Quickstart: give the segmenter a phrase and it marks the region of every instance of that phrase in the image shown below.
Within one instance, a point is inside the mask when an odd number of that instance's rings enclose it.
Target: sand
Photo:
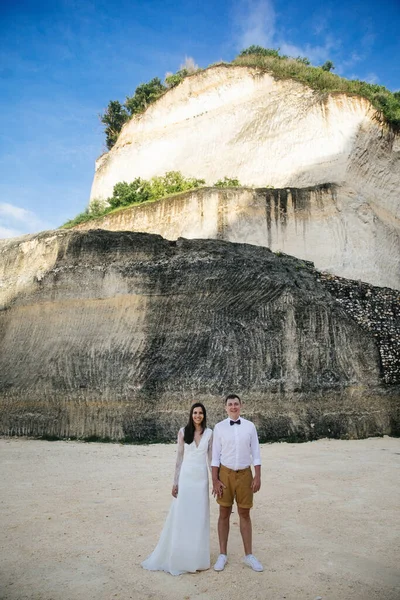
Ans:
[[[264,444],[261,449],[263,464],[262,489],[256,496],[253,512],[254,552],[265,567],[264,573],[255,573],[241,563],[242,549],[236,511],[232,516],[228,563],[223,573],[210,571],[173,577],[167,574],[143,571],[139,563],[153,550],[169,507],[176,448],[174,444],[138,446],[67,441],[51,442],[23,439],[0,439],[1,512],[0,523],[0,600],[209,600],[316,600],[400,600],[399,470],[400,462],[400,439],[384,437],[352,441],[324,440],[302,444]],[[211,498],[211,559],[215,560],[218,553],[216,529],[217,507]]]

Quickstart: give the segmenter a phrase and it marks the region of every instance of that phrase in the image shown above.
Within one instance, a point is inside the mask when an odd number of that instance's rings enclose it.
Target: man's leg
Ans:
[[[218,534],[221,554],[227,555],[227,546],[229,533],[230,523],[230,516],[232,511],[232,507],[219,506],[219,510],[218,529]]]
[[[232,510],[232,506],[227,507],[220,505],[220,509],[218,523],[218,533],[220,548],[220,553],[214,566],[214,571],[223,571],[227,562],[227,545],[229,532],[230,522],[230,517]]]
[[[243,542],[245,554],[243,561],[255,571],[262,571],[263,567],[252,553],[252,525],[250,515],[250,511],[253,504],[253,494],[252,487],[253,476],[250,468],[238,473],[239,484],[236,488],[236,493],[238,508],[238,512],[240,520],[240,530]]]
[[[243,561],[250,567],[255,571],[263,571],[263,566],[252,553],[252,525],[250,515],[250,508],[242,508],[238,507],[238,511],[240,519],[240,530],[243,542],[245,554]]]
[[[238,512],[240,520],[240,530],[243,542],[245,554],[246,555],[252,554],[252,525],[250,515],[250,508],[242,508],[238,507]]]

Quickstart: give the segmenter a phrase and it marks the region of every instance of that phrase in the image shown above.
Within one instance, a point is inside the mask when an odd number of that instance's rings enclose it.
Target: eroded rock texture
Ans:
[[[398,432],[398,385],[384,385],[383,367],[373,333],[362,329],[323,285],[312,265],[285,255],[277,256],[266,248],[215,240],[179,240],[173,243],[154,234],[101,231],[56,231],[8,241],[0,246],[0,434],[39,435],[140,441],[173,439],[185,419],[193,399],[205,401],[211,425],[224,416],[222,399],[228,392],[238,392],[246,402],[244,412],[256,422],[262,439],[310,439],[321,436],[355,437]]]
[[[270,74],[254,68],[225,65],[218,65],[192,75],[164,95],[141,115],[135,117],[125,124],[115,146],[98,160],[91,192],[91,200],[105,200],[112,195],[114,185],[121,181],[131,182],[137,177],[147,179],[171,170],[181,171],[185,176],[203,178],[209,186],[225,176],[239,179],[243,186],[262,188],[273,186],[275,190],[264,194],[250,189],[238,191],[227,203],[214,190],[186,196],[185,202],[167,204],[142,212],[130,220],[136,222],[125,228],[159,234],[170,239],[181,237],[219,237],[230,241],[260,244],[314,262],[318,268],[343,277],[362,280],[372,284],[400,289],[400,137],[382,122],[382,118],[366,98],[342,94],[322,94],[294,80],[277,80]],[[99,227],[116,229],[120,218],[116,214]]]
[[[398,196],[400,154],[399,140],[382,125],[374,107],[364,98],[342,94],[323,94],[291,79],[279,80],[256,68],[227,65],[218,65],[192,75],[164,95],[141,115],[136,116],[125,124],[115,146],[98,160],[90,198],[109,198],[117,181],[130,181],[139,176],[146,179],[170,170],[180,170],[184,175],[204,178],[209,186],[223,176],[238,177],[243,185],[261,187],[272,184],[275,188],[294,187],[307,187],[329,182],[341,185],[345,183],[368,198],[374,197],[377,204],[388,208]]]
[[[317,268],[343,277],[365,281],[374,285],[400,289],[400,219],[391,219],[373,203],[335,184],[325,184],[307,188],[259,189],[233,188],[229,189],[205,188],[184,193],[155,202],[131,207],[76,226],[82,230],[94,229],[125,230],[155,233],[172,240],[182,237],[193,238],[215,238],[266,246],[275,252],[280,251],[314,263]]]

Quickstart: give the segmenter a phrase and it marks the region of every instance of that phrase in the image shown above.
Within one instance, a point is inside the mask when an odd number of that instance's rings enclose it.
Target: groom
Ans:
[[[235,498],[237,503],[240,522],[240,530],[243,542],[245,553],[243,561],[255,571],[263,571],[263,567],[252,553],[252,526],[250,516],[250,510],[253,505],[253,493],[259,491],[261,484],[261,464],[259,444],[256,428],[252,422],[240,417],[241,401],[237,394],[228,395],[225,401],[225,409],[229,417],[216,425],[214,429],[212,455],[212,466],[213,494],[216,498],[219,505],[218,533],[220,548],[220,554],[214,566],[215,571],[223,571],[227,561],[227,546],[232,508]],[[250,466],[253,462],[255,472],[254,479]]]

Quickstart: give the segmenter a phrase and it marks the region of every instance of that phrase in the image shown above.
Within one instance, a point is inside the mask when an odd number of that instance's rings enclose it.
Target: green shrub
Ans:
[[[156,77],[151,80],[147,83],[143,83],[137,87],[133,96],[126,98],[125,106],[129,113],[132,115],[144,112],[150,104],[154,103],[167,89],[162,83],[160,79]]]
[[[151,198],[150,184],[147,181],[140,178],[137,178],[130,183],[124,182],[120,182],[115,185],[113,189],[113,194],[107,201],[112,209],[123,206],[128,206],[135,203],[143,203]]]
[[[283,58],[279,54],[279,48],[277,49],[264,48],[258,45],[252,45],[247,48],[242,50],[239,55],[240,56],[256,55],[261,56],[270,56],[278,58]]]
[[[240,187],[241,185],[238,179],[235,179],[229,178],[225,176],[224,179],[221,179],[214,183],[214,187],[224,188],[231,187]]]
[[[189,71],[186,69],[180,69],[182,70],[178,70],[175,74],[170,74],[165,77],[165,82],[167,86],[169,89],[175,87],[180,83],[184,80],[183,79],[189,75]]]
[[[75,217],[73,219],[69,220],[63,225],[62,224],[61,228],[65,228],[67,229],[85,222],[92,220],[95,217],[89,212],[87,208],[85,211],[79,214]]]
[[[197,188],[205,184],[205,179],[186,178],[179,172],[175,171],[171,171],[162,176],[158,176],[154,177],[149,181],[138,178],[131,183],[121,182],[117,183],[113,189],[113,196],[107,199],[111,209],[144,202],[151,200],[157,200],[165,196],[192,189]]]
[[[295,60],[307,66],[311,65],[311,63],[309,59],[305,57],[298,56]]]
[[[158,199],[164,196],[200,187],[205,184],[205,179],[185,178],[179,171],[171,171],[160,177],[153,177],[150,181],[152,199]]]
[[[88,208],[89,213],[94,217],[98,217],[103,215],[107,210],[107,203],[104,201],[100,199],[93,199],[90,204]]]
[[[205,180],[196,178],[187,178],[177,171],[170,171],[161,176],[156,176],[148,180],[137,178],[130,183],[124,182],[120,182],[115,185],[113,189],[113,195],[105,201],[100,199],[94,199],[86,210],[64,224],[61,228],[70,228],[85,222],[95,219],[111,212],[116,209],[123,208],[148,201],[156,201],[166,196],[198,188],[205,185]],[[241,187],[239,179],[225,177],[214,184],[214,187],[224,188],[233,187]],[[272,187],[268,185],[264,187]]]

